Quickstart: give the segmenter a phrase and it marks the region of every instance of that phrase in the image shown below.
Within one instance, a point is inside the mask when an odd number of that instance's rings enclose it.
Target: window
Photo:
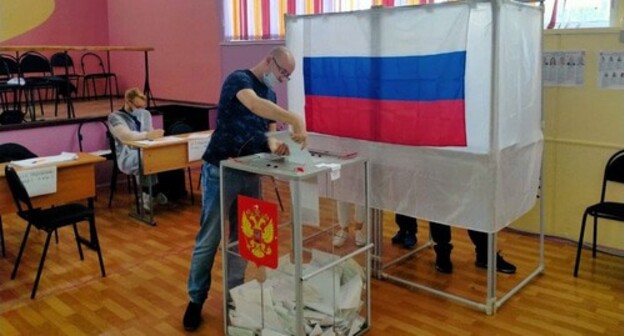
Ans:
[[[336,12],[342,12],[368,9],[372,6],[400,6],[426,4],[446,2],[451,0],[224,0],[223,10],[225,41],[266,40],[283,39],[285,32],[284,14],[294,15],[309,14],[316,14]]]
[[[616,12],[615,7],[616,0],[552,0],[545,3],[544,27],[550,29],[596,28],[603,27],[611,27],[611,13]]]

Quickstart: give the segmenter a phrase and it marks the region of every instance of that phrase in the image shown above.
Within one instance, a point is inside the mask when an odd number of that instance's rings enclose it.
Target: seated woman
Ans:
[[[111,133],[115,139],[117,160],[120,171],[139,177],[139,160],[138,151],[124,144],[123,141],[148,140],[153,140],[162,137],[165,132],[161,129],[154,129],[152,125],[151,113],[145,109],[146,105],[146,98],[142,92],[137,88],[130,88],[125,93],[125,101],[124,105],[120,110],[112,112],[108,117],[109,126]],[[148,191],[151,184],[153,198],[158,205],[167,204],[168,200],[166,196],[158,190],[158,180],[156,175],[147,175],[139,182],[143,191],[142,198],[144,210],[148,210],[152,209],[151,198]]]

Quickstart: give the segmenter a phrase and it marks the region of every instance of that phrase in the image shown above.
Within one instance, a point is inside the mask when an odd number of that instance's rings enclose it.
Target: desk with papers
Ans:
[[[124,144],[136,149],[141,159],[139,162],[139,171],[140,181],[144,176],[179,169],[201,163],[201,157],[210,140],[213,130],[200,132],[190,133],[172,136],[168,136],[154,140],[126,141]],[[148,224],[152,225],[156,225],[153,214],[153,208],[146,212],[141,204],[136,213],[131,213],[132,216]]]
[[[38,207],[46,207],[57,204],[62,204],[86,199],[91,201],[95,196],[95,163],[105,161],[104,158],[85,153],[77,153],[75,160],[70,160],[58,162],[46,162],[41,167],[55,166],[57,170],[56,192],[54,193],[32,197],[33,206]],[[3,215],[17,212],[8,184],[5,180],[5,175],[4,171],[6,163],[0,165],[0,214]],[[18,170],[26,168],[16,165]],[[36,160],[43,160],[47,158],[37,158]]]
[[[96,194],[95,181],[95,164],[106,160],[104,158],[86,153],[76,153],[74,159],[54,162],[54,157],[42,157],[34,159],[21,161],[25,164],[37,168],[56,167],[56,181],[55,192],[42,194],[38,196],[31,197],[34,207],[47,207],[55,205],[68,203],[87,199],[90,209],[94,206],[93,201]],[[0,165],[0,215],[4,215],[16,213],[17,209],[7,182],[5,178],[5,170],[6,162]],[[14,163],[19,172],[30,168],[24,168]],[[0,216],[0,228],[3,220]],[[36,162],[31,161],[41,161],[39,166]],[[91,235],[91,241],[93,241],[93,235]],[[48,162],[41,160],[51,160]]]

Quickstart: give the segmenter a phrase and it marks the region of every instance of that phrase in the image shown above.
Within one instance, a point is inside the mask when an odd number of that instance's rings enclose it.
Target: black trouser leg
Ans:
[[[395,214],[395,221],[401,231],[405,233],[416,234],[418,230],[417,225],[417,219],[413,217],[407,216],[400,214],[396,213],[398,214]]]
[[[483,232],[468,230],[468,234],[475,247],[476,257],[477,261],[487,262],[487,258],[488,254],[487,252],[488,242],[488,234]]]
[[[447,225],[434,222],[429,223],[430,228],[431,236],[434,242],[438,245],[446,245],[450,244],[451,238],[451,228]]]
[[[437,270],[442,273],[449,274],[453,272],[453,266],[450,257],[453,246],[450,244],[451,238],[451,230],[450,226],[434,222],[430,222],[430,230],[432,239],[435,243],[434,250],[436,253],[436,258],[435,265]]]

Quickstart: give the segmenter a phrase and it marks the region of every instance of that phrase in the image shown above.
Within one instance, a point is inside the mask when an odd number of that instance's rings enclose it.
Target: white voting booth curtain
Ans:
[[[294,52],[298,66],[288,84],[289,110],[306,115],[303,58],[313,56],[329,56],[349,50],[358,56],[361,41],[371,49],[387,46],[382,41],[390,35],[399,36],[405,45],[425,44],[437,30],[448,31],[445,19],[449,15],[466,15],[466,20],[455,20],[453,24],[463,24],[462,31],[465,35],[465,79],[464,86],[466,146],[442,147],[408,146],[312,133],[310,139],[310,148],[346,153],[355,151],[369,160],[371,172],[371,207],[392,211],[424,219],[486,232],[496,232],[532,208],[537,196],[543,144],[541,125],[541,54],[542,14],[540,8],[502,0],[495,7],[490,1],[392,8],[379,8],[351,13],[288,17],[286,21],[286,45]],[[332,197],[361,204],[349,190],[355,184],[345,180],[334,188]],[[371,34],[377,28],[379,34]],[[431,19],[422,19],[424,14]]]

